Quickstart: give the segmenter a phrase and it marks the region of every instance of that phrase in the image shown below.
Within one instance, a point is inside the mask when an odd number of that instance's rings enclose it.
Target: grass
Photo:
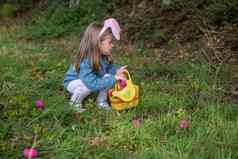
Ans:
[[[226,100],[224,92],[228,91],[229,79],[227,75],[230,67],[225,67],[219,72],[219,76],[215,77],[215,73],[208,64],[200,64],[192,63],[188,58],[173,64],[163,64],[161,58],[156,54],[147,49],[135,50],[131,53],[124,54],[117,50],[114,61],[121,65],[127,64],[135,82],[140,88],[140,102],[137,108],[119,112],[102,112],[96,108],[94,96],[88,98],[85,103],[88,111],[79,115],[75,115],[73,110],[68,104],[67,92],[62,89],[62,81],[70,60],[71,52],[77,45],[74,37],[67,37],[60,39],[43,42],[28,41],[18,38],[18,31],[21,26],[13,26],[8,28],[0,27],[0,88],[0,119],[0,159],[22,158],[23,148],[34,146],[39,152],[39,159],[53,158],[62,159],[70,158],[105,159],[109,158],[122,159],[134,158],[141,159],[167,158],[176,159],[198,159],[202,158],[233,159],[238,158],[238,107]],[[178,110],[185,111],[183,117],[189,121],[189,128],[185,130],[179,128],[179,121],[183,118],[179,116]],[[45,110],[37,110],[34,105],[37,99],[44,99],[45,105]],[[139,128],[134,128],[131,121],[135,118],[139,118],[141,123]]]

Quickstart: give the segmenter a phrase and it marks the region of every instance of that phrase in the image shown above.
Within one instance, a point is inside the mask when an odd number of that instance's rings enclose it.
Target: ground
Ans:
[[[172,55],[178,50],[173,48],[167,49],[162,48],[152,49],[137,49],[133,47],[119,45],[114,52],[114,57],[116,64],[123,65],[127,64],[133,80],[140,88],[139,105],[135,108],[123,111],[102,112],[95,107],[95,96],[89,97],[85,102],[85,107],[89,110],[82,114],[75,114],[73,109],[68,103],[68,94],[62,87],[63,76],[69,64],[73,49],[77,46],[77,37],[73,36],[39,42],[21,39],[17,36],[21,26],[17,25],[9,27],[1,27],[0,52],[1,93],[0,101],[1,117],[0,150],[1,158],[21,158],[24,148],[33,146],[39,151],[39,158],[142,158],[238,158],[237,150],[238,146],[237,140],[238,130],[237,105],[226,99],[226,92],[230,87],[229,66],[224,64],[217,72],[208,64],[191,60],[193,56],[187,53],[187,50],[180,50],[183,54],[167,61],[162,61],[164,55]],[[43,110],[36,109],[35,101],[39,99],[43,99],[45,106]],[[182,119],[188,120],[188,128],[182,130],[179,125]],[[190,50],[196,52],[196,48]]]

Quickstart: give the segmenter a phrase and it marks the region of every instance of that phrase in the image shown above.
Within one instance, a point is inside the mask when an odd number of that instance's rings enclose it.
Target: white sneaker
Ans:
[[[98,108],[103,110],[110,111],[112,110],[110,106],[107,102],[100,102],[96,104],[98,105],[97,106]]]
[[[83,112],[87,110],[84,108],[82,108],[82,103],[79,103],[75,104],[71,102],[70,101],[70,105],[72,105],[78,113],[82,113]]]
[[[75,104],[74,106],[75,108],[78,113],[82,113],[83,112],[87,110],[84,108],[82,108],[82,104]]]

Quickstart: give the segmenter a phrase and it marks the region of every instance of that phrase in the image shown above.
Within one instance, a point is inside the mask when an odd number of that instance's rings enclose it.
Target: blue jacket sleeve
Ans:
[[[116,80],[114,76],[114,75],[109,74],[108,76],[104,77],[100,77],[94,72],[92,70],[88,62],[82,62],[80,66],[80,78],[82,81],[86,86],[88,88],[92,91],[97,91],[108,88],[112,87],[115,84]]]
[[[115,75],[118,68],[119,67],[114,64],[109,64],[108,67],[108,73],[114,75]]]

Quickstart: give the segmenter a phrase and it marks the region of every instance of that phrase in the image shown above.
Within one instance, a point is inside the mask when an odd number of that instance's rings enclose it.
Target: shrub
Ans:
[[[219,24],[223,22],[224,21],[233,23],[237,23],[238,21],[238,1],[236,0],[214,0],[213,3],[210,4],[207,9],[208,16],[211,21],[215,24]]]
[[[15,6],[14,5],[9,3],[5,3],[5,5],[4,3],[1,9],[1,15],[4,17],[14,17],[16,14],[16,10],[17,10]]]
[[[44,11],[41,9],[36,10],[32,17],[34,17],[30,22],[26,28],[25,33],[26,36],[32,39],[44,39],[53,38],[68,34],[74,32],[80,32],[85,25],[92,21],[100,19],[104,14],[105,16],[105,9],[103,5],[101,0],[96,0],[98,1],[80,1],[80,2],[79,6],[73,8],[69,8],[67,3],[66,2],[62,3],[57,3],[51,2],[53,3],[48,4],[48,6]]]

